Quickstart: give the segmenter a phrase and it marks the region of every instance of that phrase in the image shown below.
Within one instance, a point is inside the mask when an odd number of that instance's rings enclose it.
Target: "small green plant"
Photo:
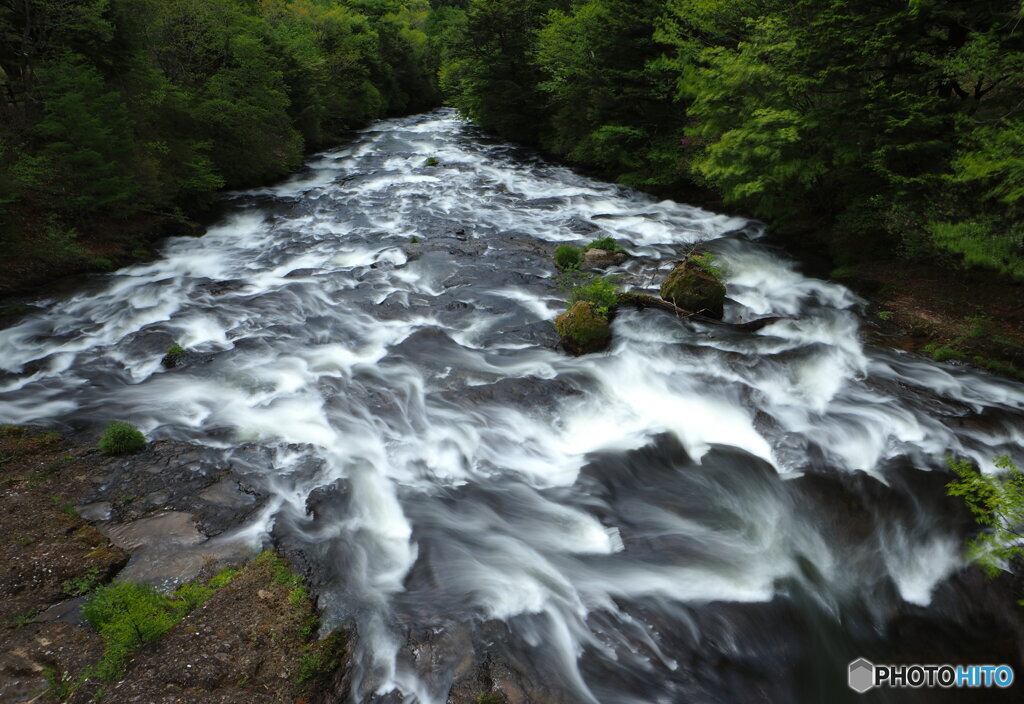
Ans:
[[[81,596],[87,594],[95,589],[100,584],[100,573],[98,568],[92,566],[84,575],[67,580],[62,583],[62,588],[65,594],[71,597]]]
[[[424,167],[434,167],[439,166],[440,162],[436,157],[432,156],[426,159],[423,164]]]
[[[305,585],[300,585],[295,587],[289,591],[289,603],[293,606],[300,606],[308,601],[310,597]]]
[[[585,248],[584,250],[597,249],[615,252],[626,252],[612,237],[603,237],[591,241]]]
[[[924,346],[923,351],[932,357],[935,361],[944,362],[954,360],[964,360],[964,353],[953,345],[941,344],[933,342]]]
[[[2,627],[19,628],[23,627],[32,622],[39,613],[39,609],[33,609],[13,616],[9,619],[1,624]]]
[[[580,301],[589,303],[600,316],[607,318],[610,311],[619,301],[618,277],[611,276],[590,275],[574,272],[578,275],[565,277],[562,284],[569,289],[569,307]]]
[[[99,449],[106,454],[118,456],[135,453],[143,449],[146,444],[145,438],[139,430],[130,424],[119,421],[113,421],[107,425],[99,442]]]
[[[78,516],[79,514],[73,503],[58,496],[54,496],[50,499],[57,509],[63,513],[70,516]]]
[[[177,343],[170,345],[165,355],[173,357],[185,355],[187,352],[187,350],[178,344]]]
[[[891,320],[894,315],[892,311],[885,310],[881,310],[876,313],[877,318],[883,321],[887,321]]]
[[[724,274],[724,268],[712,253],[706,253],[698,254],[691,256],[691,261],[704,271],[716,278],[721,278]]]
[[[43,672],[43,676],[48,686],[47,694],[59,701],[63,701],[71,696],[82,682],[82,680],[75,681],[69,672],[63,671],[59,671],[54,668],[46,668]]]
[[[1024,472],[1018,469],[1007,455],[995,457],[994,463],[997,469],[1005,470],[1001,475],[985,475],[978,471],[967,461],[947,457],[947,464],[957,476],[956,480],[947,485],[947,495],[962,497],[977,522],[987,529],[967,543],[968,556],[973,560],[991,577],[1003,570],[1006,564],[1024,557]]]
[[[479,695],[476,699],[476,704],[505,704],[505,700],[497,694],[492,692],[487,692]]]
[[[969,316],[966,321],[970,323],[970,328],[967,334],[969,337],[976,338],[990,339],[996,336],[996,329],[991,318],[983,314],[979,314],[974,316]]]
[[[584,252],[583,248],[574,245],[564,244],[559,246],[555,249],[554,256],[554,260],[557,267],[563,271],[569,271],[578,269],[582,265]]]
[[[419,237],[415,236],[411,237],[410,242],[412,244],[418,244],[420,241]]]

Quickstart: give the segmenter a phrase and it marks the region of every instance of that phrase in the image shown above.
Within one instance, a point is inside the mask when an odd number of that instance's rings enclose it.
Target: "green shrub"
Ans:
[[[555,249],[554,256],[555,263],[558,268],[564,271],[577,269],[582,265],[584,252],[583,248],[574,245],[564,244],[559,246]]]
[[[436,157],[432,156],[426,159],[423,164],[424,167],[434,167],[439,166],[440,162]]]
[[[165,354],[168,356],[174,357],[183,355],[187,353],[187,350],[181,346],[175,343],[170,346]]]
[[[585,248],[585,250],[598,249],[616,252],[623,252],[625,251],[612,237],[603,237],[591,241]]]
[[[99,442],[99,449],[107,455],[123,455],[135,453],[143,449],[146,444],[145,438],[139,430],[130,424],[118,421],[113,421],[107,425]]]

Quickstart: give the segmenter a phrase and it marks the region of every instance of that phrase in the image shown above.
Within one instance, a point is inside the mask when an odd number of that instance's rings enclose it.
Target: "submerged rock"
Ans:
[[[611,340],[611,329],[607,318],[596,311],[590,303],[580,301],[575,304],[567,311],[556,318],[555,324],[563,346],[571,353],[577,356],[588,353],[601,351],[607,348]]]
[[[660,294],[662,298],[685,310],[719,320],[723,317],[726,288],[716,276],[703,268],[692,259],[688,259],[676,267],[667,277],[660,288]]]

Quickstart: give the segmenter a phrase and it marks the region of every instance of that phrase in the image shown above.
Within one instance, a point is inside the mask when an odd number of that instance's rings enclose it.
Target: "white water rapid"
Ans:
[[[943,495],[945,456],[969,458],[987,471],[1000,453],[1024,462],[1024,385],[865,344],[858,298],[838,284],[805,277],[780,254],[758,243],[761,225],[648,196],[582,176],[479,134],[447,111],[376,123],[345,146],[314,157],[300,174],[277,186],[228,195],[224,217],[202,237],[167,240],[158,259],[97,278],[67,298],[37,301],[39,311],[0,333],[0,421],[96,432],[109,419],[130,420],[152,439],[168,438],[214,448],[228,465],[241,447],[259,447],[267,460],[244,470],[266,498],[232,533],[257,546],[278,540],[304,555],[331,623],[354,622],[359,634],[351,700],[444,703],[464,652],[447,652],[447,633],[465,633],[466,648],[532,680],[563,702],[844,701],[846,661],[863,654],[890,654],[914,645],[893,635],[892,622],[909,616],[969,630],[968,588],[949,583],[962,567],[963,520]],[[609,352],[574,358],[559,350],[551,321],[565,306],[550,256],[556,244],[613,236],[635,257],[619,270],[627,287],[650,291],[694,243],[710,246],[726,272],[728,322],[784,317],[756,333],[681,323],[662,311],[621,311]],[[178,369],[163,369],[160,358],[171,342],[187,348],[196,360]]]

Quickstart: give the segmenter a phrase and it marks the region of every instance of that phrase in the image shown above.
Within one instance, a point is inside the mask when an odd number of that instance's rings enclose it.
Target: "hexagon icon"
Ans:
[[[848,684],[850,688],[859,693],[863,693],[874,687],[874,664],[863,658],[859,658],[849,664],[848,677]]]

